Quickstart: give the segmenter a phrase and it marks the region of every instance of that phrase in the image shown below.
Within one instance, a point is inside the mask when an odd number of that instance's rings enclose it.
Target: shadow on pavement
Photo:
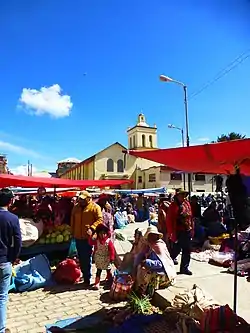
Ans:
[[[77,283],[79,284],[69,285],[58,285],[48,286],[43,289],[44,292],[49,292],[50,294],[54,294],[61,293],[69,291],[86,290],[91,290],[91,287],[87,287],[83,284],[85,283]]]
[[[100,299],[102,303],[111,304],[117,304],[117,302],[112,300],[109,295],[109,291],[105,291],[107,292],[102,293],[100,297]]]
[[[46,326],[46,332],[57,333],[64,332],[71,333],[75,332],[90,333],[94,332],[103,333],[107,333],[110,327],[110,323],[107,319],[107,315],[106,310],[102,309],[92,314],[83,317],[71,318],[64,320],[58,321],[54,324]]]

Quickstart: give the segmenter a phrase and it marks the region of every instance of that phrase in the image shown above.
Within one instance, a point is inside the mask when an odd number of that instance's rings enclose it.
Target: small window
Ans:
[[[143,133],[142,138],[142,147],[145,147],[145,135]]]
[[[138,176],[138,183],[142,183],[142,176]]]
[[[153,146],[152,135],[149,135],[149,140],[150,148],[154,147]]]
[[[108,159],[107,162],[107,172],[114,172],[114,161],[112,159]]]
[[[130,137],[130,147],[128,148],[132,148],[132,137]]]
[[[156,174],[155,173],[153,174],[149,174],[149,182],[156,182]]]
[[[198,181],[205,182],[206,179],[204,174],[195,174],[195,181]]]
[[[176,172],[172,173],[171,172],[170,177],[171,181],[182,181],[182,174],[180,173],[174,173]]]
[[[121,173],[124,172],[124,165],[123,160],[119,159],[117,162],[117,172]]]
[[[134,135],[133,137],[133,148],[137,147],[136,146],[136,140]]]

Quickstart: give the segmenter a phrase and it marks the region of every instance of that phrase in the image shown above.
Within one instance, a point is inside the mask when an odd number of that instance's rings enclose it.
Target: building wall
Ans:
[[[94,179],[94,157],[93,160],[87,161],[86,163],[82,164],[80,163],[75,167],[69,170],[59,177],[66,179],[77,180],[89,180]]]
[[[68,170],[69,170],[74,167],[77,163],[69,162],[65,162],[67,163],[58,163],[57,171],[56,172],[59,177],[63,174]]]
[[[138,189],[147,188],[161,187],[165,187],[168,189],[184,188],[183,175],[181,180],[171,180],[171,172],[163,170],[158,166],[154,166],[145,170],[137,170],[135,178],[135,187],[137,186]],[[205,175],[205,181],[199,181],[195,180],[195,175],[192,175],[192,191],[197,192],[201,191],[210,192],[215,191],[215,184],[213,187],[211,179],[213,175]],[[187,176],[186,174],[186,189],[187,187]]]
[[[96,154],[95,159],[95,179],[120,179],[125,177],[129,178],[129,176],[126,169],[124,168],[125,164],[125,156],[123,152],[125,148],[118,144],[115,144]],[[113,171],[109,170],[108,171],[107,165],[108,167],[108,160],[113,161]],[[118,167],[119,160],[123,167],[123,172],[119,172]]]
[[[204,175],[205,177],[205,181],[199,181],[195,180],[195,175],[193,174],[191,175],[192,183],[192,191],[195,192],[205,191],[206,192],[210,192],[214,191],[215,187],[213,188],[211,178],[212,180],[212,175]],[[171,177],[171,172],[165,171],[161,171],[160,176],[160,186],[164,186],[169,189],[183,188],[184,187],[183,174],[182,176],[182,180],[172,180]],[[188,175],[186,173],[186,189],[188,186],[188,182],[187,184],[188,179]]]

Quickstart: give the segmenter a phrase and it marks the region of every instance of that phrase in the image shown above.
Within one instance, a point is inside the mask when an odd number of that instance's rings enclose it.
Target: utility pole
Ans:
[[[27,175],[30,176],[30,162],[28,159],[27,168]]]
[[[31,164],[30,167],[30,176],[34,175],[33,174],[33,164]]]

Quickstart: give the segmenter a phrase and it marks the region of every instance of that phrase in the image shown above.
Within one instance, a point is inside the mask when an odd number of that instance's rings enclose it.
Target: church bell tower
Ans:
[[[135,126],[131,128],[128,128],[127,132],[128,136],[128,148],[132,150],[140,150],[153,149],[157,149],[157,129],[156,124],[152,127],[147,124],[145,115],[141,112],[138,116],[137,122]]]

